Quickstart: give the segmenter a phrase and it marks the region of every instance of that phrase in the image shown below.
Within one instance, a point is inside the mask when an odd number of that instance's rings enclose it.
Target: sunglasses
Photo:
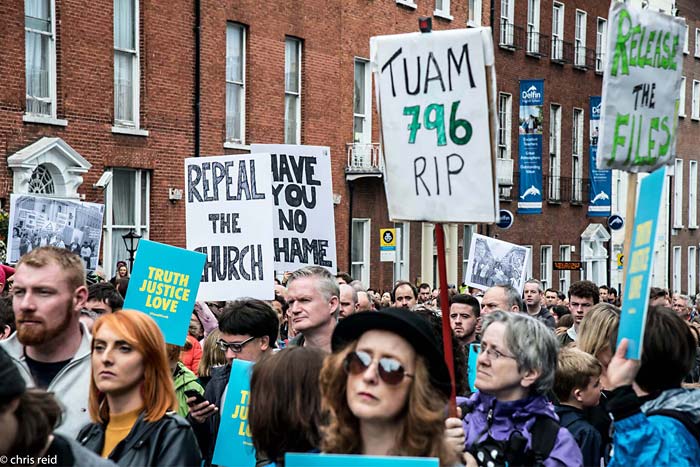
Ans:
[[[243,350],[244,345],[256,338],[255,336],[249,338],[242,342],[227,342],[222,339],[218,339],[216,343],[220,350],[225,353],[229,348],[235,353],[239,353]]]
[[[393,358],[384,357],[379,359],[377,367],[379,377],[385,383],[389,385],[398,385],[406,377],[413,377],[412,374],[407,373],[399,361]],[[366,352],[362,351],[355,351],[348,354],[344,361],[344,368],[346,373],[356,375],[363,373],[369,368],[373,361],[372,356]]]

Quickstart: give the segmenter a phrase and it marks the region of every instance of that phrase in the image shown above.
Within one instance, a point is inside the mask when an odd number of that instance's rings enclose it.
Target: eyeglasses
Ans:
[[[393,358],[384,357],[379,359],[377,367],[378,374],[381,380],[389,385],[397,385],[402,382],[404,377],[413,377],[412,374],[407,373],[399,361]],[[363,373],[370,367],[373,361],[372,356],[363,351],[356,351],[348,354],[344,361],[344,368],[346,373],[356,375]]]
[[[481,346],[480,351],[481,354],[486,353],[490,360],[497,360],[503,358],[517,359],[516,357],[509,355],[504,354],[497,350],[490,347],[486,346],[482,342]]]
[[[218,339],[216,343],[220,350],[225,353],[229,349],[235,353],[239,353],[243,350],[244,345],[256,338],[255,336],[249,338],[242,342],[227,342],[222,339]]]

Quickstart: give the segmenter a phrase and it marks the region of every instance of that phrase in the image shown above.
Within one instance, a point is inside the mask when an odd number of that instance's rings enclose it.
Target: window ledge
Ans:
[[[473,27],[471,28],[481,27],[481,25],[479,22],[471,20],[468,20],[467,23],[467,27]]]
[[[226,149],[232,149],[245,150],[250,151],[251,147],[248,145],[241,143],[227,141],[223,143],[223,147]]]
[[[679,118],[685,118],[686,116],[686,114],[679,114],[679,116],[678,114]]]
[[[700,116],[692,116],[691,119],[695,121],[700,121]]]
[[[396,3],[410,8],[415,9],[417,8],[417,4],[413,1],[411,0],[396,0]]]
[[[672,228],[675,229],[679,230],[683,228],[683,225],[681,224],[674,224]]]
[[[440,18],[451,21],[455,18],[450,14],[451,13],[441,10],[434,10],[433,15]]]
[[[121,134],[125,135],[145,137],[149,136],[149,132],[143,129],[126,127],[118,126],[112,126],[111,131],[115,134]]]
[[[690,230],[694,230],[698,229],[698,225],[696,224],[694,225],[689,225],[688,228]]]
[[[23,122],[28,123],[44,124],[49,125],[60,126],[65,127],[68,125],[68,121],[64,119],[59,119],[52,117],[40,115],[32,114],[27,114],[26,112],[23,116]]]

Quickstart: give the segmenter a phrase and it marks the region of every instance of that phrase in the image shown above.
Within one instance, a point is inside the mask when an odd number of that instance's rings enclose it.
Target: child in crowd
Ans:
[[[595,357],[576,348],[564,348],[559,352],[558,361],[553,391],[561,403],[555,409],[560,419],[561,426],[567,428],[578,444],[583,454],[583,465],[588,466],[599,466],[603,451],[601,434],[585,419],[583,409],[598,406],[601,394],[600,378],[602,370],[602,366]]]

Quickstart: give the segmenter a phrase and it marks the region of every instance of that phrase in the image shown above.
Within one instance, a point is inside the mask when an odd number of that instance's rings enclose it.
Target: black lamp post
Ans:
[[[139,240],[143,237],[138,234],[132,229],[126,234],[122,235],[126,250],[129,254],[129,273],[131,274],[133,269],[134,255],[137,249]]]

